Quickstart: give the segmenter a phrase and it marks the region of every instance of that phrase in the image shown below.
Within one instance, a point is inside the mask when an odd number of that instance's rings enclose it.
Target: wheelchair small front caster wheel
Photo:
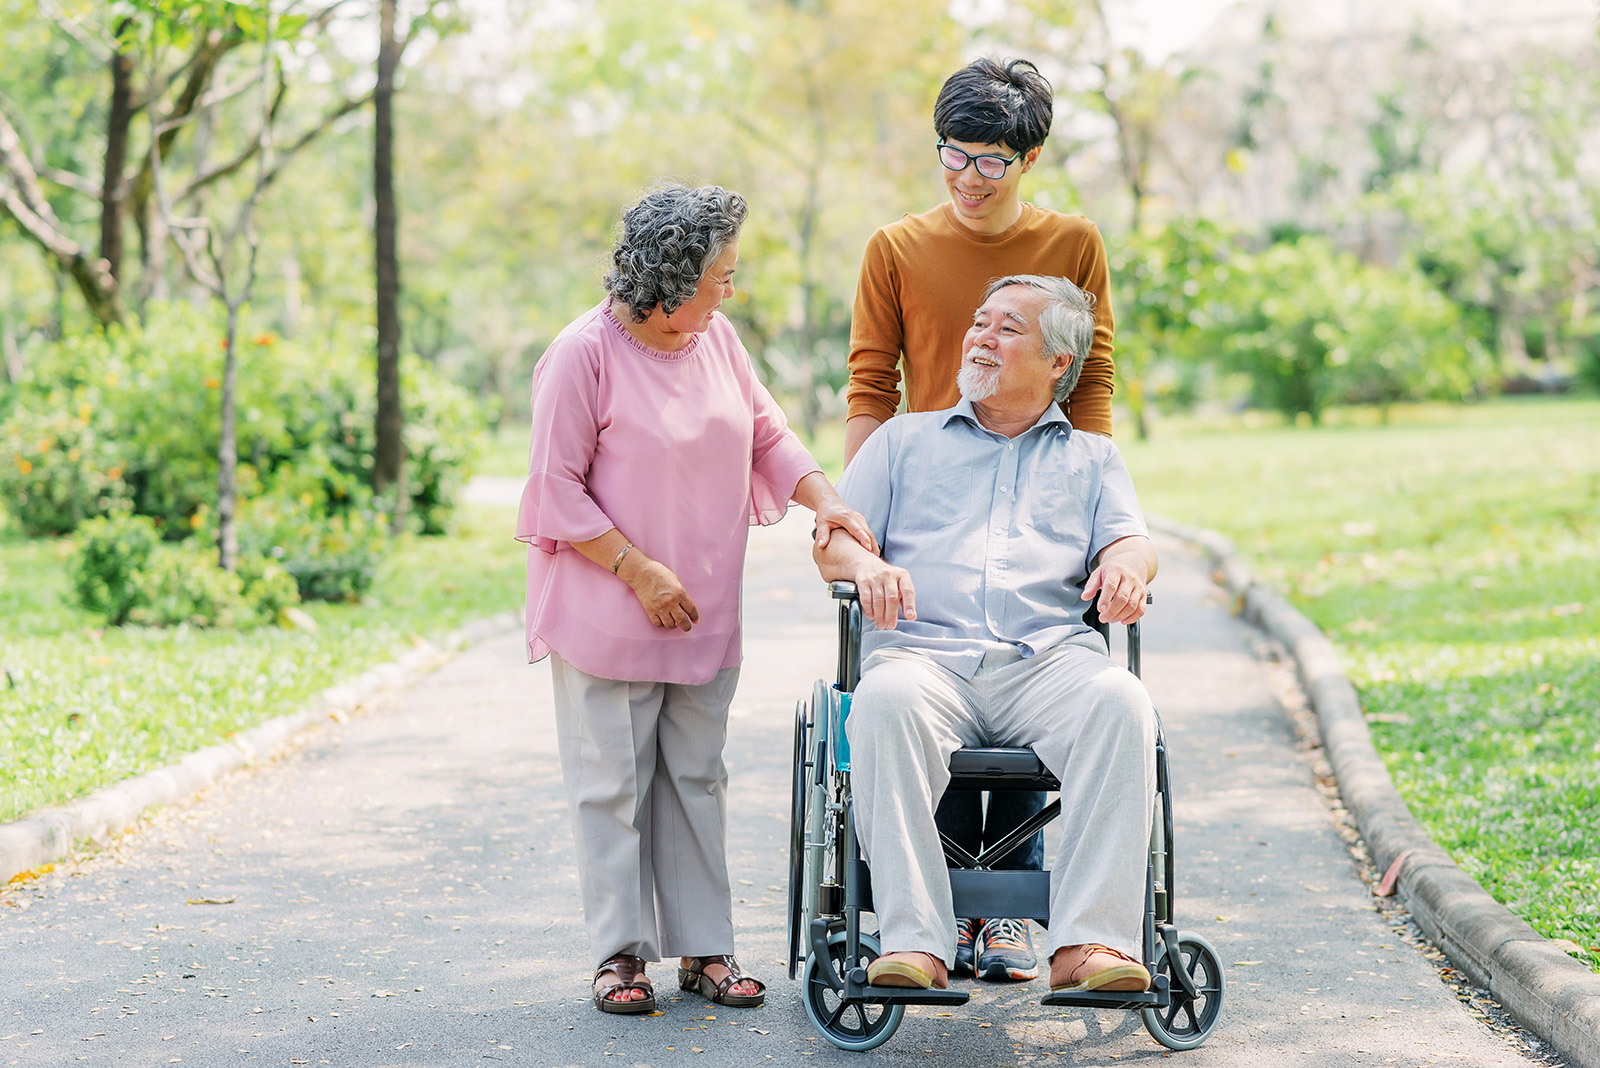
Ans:
[[[905,1009],[903,1004],[884,1005],[844,999],[822,978],[819,959],[814,955],[807,958],[803,981],[803,1001],[806,1014],[815,1028],[835,1047],[849,1051],[864,1051],[873,1049],[889,1039],[902,1021]],[[842,976],[855,967],[863,967],[881,953],[876,937],[860,935],[860,957],[856,960],[846,960],[846,934],[840,931],[829,936],[828,951],[835,973]]]
[[[1164,944],[1159,948],[1156,959],[1156,972],[1170,978],[1171,1004],[1166,1007],[1149,1007],[1141,1010],[1146,1029],[1158,1043],[1172,1050],[1188,1050],[1200,1046],[1215,1028],[1220,1018],[1223,1004],[1223,975],[1217,953],[1207,940],[1198,935],[1179,933],[1178,938],[1179,962],[1171,961]],[[1175,968],[1181,968],[1191,979],[1199,996],[1190,999],[1177,976]]]

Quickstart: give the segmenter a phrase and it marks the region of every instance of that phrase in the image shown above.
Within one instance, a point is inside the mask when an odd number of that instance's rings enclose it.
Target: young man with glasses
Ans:
[[[1037,164],[1052,121],[1053,89],[1030,61],[983,59],[961,69],[945,81],[934,107],[936,151],[950,200],[922,214],[909,215],[876,231],[868,242],[858,283],[852,321],[845,456],[847,463],[876,429],[900,407],[902,378],[907,411],[937,411],[956,405],[963,339],[989,281],[1016,273],[1065,277],[1096,299],[1093,343],[1077,384],[1063,407],[1073,429],[1111,435],[1112,320],[1106,252],[1096,226],[1084,217],[1040,208],[1020,199],[1021,176]],[[960,920],[955,975],[973,972],[985,979],[1032,979],[1039,968],[1025,920]],[[1044,795],[1031,792],[992,793],[985,819],[979,794],[953,790],[939,803],[939,829],[971,852],[999,840],[1044,805]],[[996,867],[1042,868],[1042,833],[1013,851]]]

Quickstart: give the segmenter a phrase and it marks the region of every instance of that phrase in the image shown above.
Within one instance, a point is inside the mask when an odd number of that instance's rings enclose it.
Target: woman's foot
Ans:
[[[869,985],[931,989],[948,989],[948,970],[942,958],[924,952],[895,952],[882,955],[872,961],[867,968]]]
[[[596,1008],[603,1012],[618,1014],[641,1014],[654,1011],[656,1006],[652,983],[644,973],[645,963],[640,957],[618,953],[599,967],[596,971],[593,983],[593,997]]]
[[[757,1007],[764,1002],[765,985],[745,974],[732,954],[700,957],[681,957],[679,976],[681,989],[695,991],[713,1002],[733,1007]]]

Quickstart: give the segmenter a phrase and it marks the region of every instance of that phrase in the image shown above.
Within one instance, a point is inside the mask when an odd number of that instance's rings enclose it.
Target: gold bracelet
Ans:
[[[622,548],[610,566],[612,573],[617,574],[622,563],[627,554],[635,547],[632,542],[626,542],[625,546]]]

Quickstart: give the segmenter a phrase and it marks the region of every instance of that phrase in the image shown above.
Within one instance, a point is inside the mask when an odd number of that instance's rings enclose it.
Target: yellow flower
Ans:
[[[217,378],[211,377],[207,377],[205,380],[205,385],[207,389],[214,390],[220,388],[220,382]]]
[[[21,474],[26,475],[30,473],[32,469],[32,463],[24,458],[18,457],[16,462]]]
[[[192,529],[199,529],[204,521],[203,515],[198,512],[190,517],[189,524]]]
[[[80,459],[80,449],[74,448],[68,451],[68,458],[70,462],[75,463]]]
[[[107,471],[108,478],[112,480],[119,480],[122,475],[122,470],[120,466],[114,466]]]
[[[275,343],[277,339],[275,335],[271,332],[267,332],[258,336],[255,340],[255,344],[262,347],[268,347]]]
[[[110,372],[105,377],[104,382],[107,387],[115,387],[119,382],[119,375],[115,372]]]

